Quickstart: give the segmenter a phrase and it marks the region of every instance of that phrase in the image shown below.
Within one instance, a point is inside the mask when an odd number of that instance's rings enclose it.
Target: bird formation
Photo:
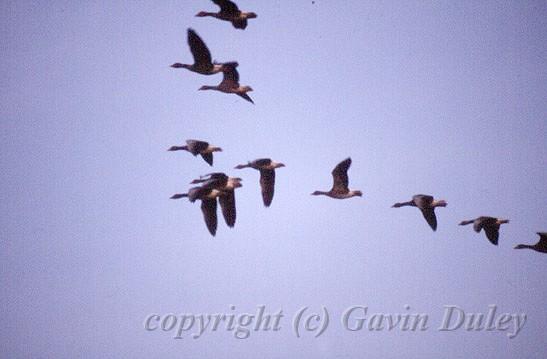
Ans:
[[[190,202],[201,201],[201,208],[206,226],[212,236],[216,234],[218,222],[217,215],[217,200],[220,205],[225,222],[228,227],[233,228],[236,222],[236,210],[235,189],[241,187],[242,178],[230,177],[224,173],[214,172],[193,180],[190,184],[200,184],[191,188],[185,193],[173,194],[172,199],[188,198]],[[204,85],[198,90],[213,90],[237,95],[250,102],[254,103],[247,93],[254,90],[249,86],[243,86],[239,84],[238,62],[232,61],[221,63],[212,61],[211,53],[204,42],[193,29],[187,29],[187,40],[194,60],[193,64],[174,63],[171,67],[185,69],[203,75],[223,74],[223,80],[216,86]],[[275,170],[286,165],[268,158],[262,158],[235,166],[235,169],[251,168],[260,171],[260,183],[262,198],[265,207],[272,205],[275,189]],[[332,169],[333,185],[329,191],[314,191],[311,195],[322,195],[336,199],[345,199],[362,196],[361,190],[349,190],[348,171],[352,163],[351,158],[346,158]],[[211,0],[221,8],[218,13],[201,11],[195,17],[211,17],[230,22],[237,29],[246,29],[249,20],[257,17],[255,12],[242,12],[234,2],[227,0]],[[446,200],[436,200],[433,196],[425,194],[416,194],[410,201],[396,203],[391,207],[396,208],[407,206],[418,208],[433,231],[437,230],[438,223],[435,211],[435,207],[447,207]],[[494,245],[498,245],[500,225],[509,223],[509,219],[482,216],[475,219],[461,221],[459,225],[473,224],[473,229],[478,233],[483,229],[488,240]],[[200,155],[209,165],[213,167],[213,153],[223,151],[220,147],[212,146],[208,142],[199,140],[187,140],[185,146],[171,146],[168,151],[188,151],[195,156]],[[515,249],[531,249],[541,253],[547,253],[547,232],[537,232],[541,239],[534,245],[518,244]]]
[[[223,63],[212,62],[211,53],[204,42],[193,29],[187,29],[187,40],[194,60],[194,64],[189,64],[175,63],[170,66],[173,68],[183,68],[196,73],[204,75],[212,75],[223,72],[223,79],[217,86],[204,85],[197,90],[213,90],[231,94],[235,94],[254,104],[253,101],[247,93],[254,90],[249,86],[241,86],[239,83],[239,74],[236,68],[240,65],[235,61],[231,61]],[[222,3],[232,3],[227,0]]]

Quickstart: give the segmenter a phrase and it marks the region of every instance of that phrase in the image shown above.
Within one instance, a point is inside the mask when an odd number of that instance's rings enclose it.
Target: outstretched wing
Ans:
[[[274,196],[275,178],[275,171],[267,169],[260,169],[260,183],[263,200],[264,205],[268,208],[271,204]]]
[[[436,231],[437,227],[437,219],[434,210],[434,208],[423,208],[425,209],[420,209],[424,217],[429,225],[433,230],[434,231]]]
[[[215,236],[217,228],[217,204],[216,199],[203,199],[201,204],[201,208],[206,225],[210,233]]]
[[[213,166],[213,154],[211,153],[201,153],[202,158],[211,166]]]
[[[537,233],[540,237],[540,239],[538,243],[541,246],[547,248],[547,232],[537,232]]]
[[[246,28],[248,23],[247,24],[247,19],[237,19],[232,21],[232,25],[237,29],[244,29]]]
[[[209,143],[204,141],[194,140],[188,140],[186,141],[189,151],[194,155],[196,155],[207,149],[209,147]]]
[[[499,226],[493,225],[484,225],[483,228],[485,232],[486,236],[491,243],[495,245],[498,245],[499,233]]]
[[[493,226],[495,225],[497,220],[493,217],[481,216],[474,221],[473,228],[475,232],[479,233],[482,229],[487,227],[488,226]],[[486,228],[485,231],[486,233]]]
[[[219,6],[221,9],[220,13],[224,15],[231,16],[235,16],[239,15],[240,11],[235,3],[231,1],[227,0],[212,0],[215,4]]]
[[[197,34],[193,29],[188,29],[188,44],[194,59],[194,64],[198,67],[205,70],[214,68],[213,67],[211,55],[209,50],[201,38]]]
[[[271,165],[272,160],[269,158],[260,158],[262,159],[257,159],[251,162],[252,166],[257,167],[255,168],[260,168]]]
[[[224,195],[219,196],[219,202],[221,207],[223,216],[227,225],[230,227],[234,227],[236,220],[236,210],[235,195],[234,191],[229,191]]]
[[[434,199],[433,196],[421,194],[417,195],[413,195],[413,201],[418,208],[421,209],[429,208]]]
[[[239,75],[237,70],[235,66],[231,63],[225,63],[223,67],[223,79],[220,85],[221,86],[225,86],[231,88],[235,88],[239,87]]]
[[[254,104],[254,102],[247,93],[237,93],[237,95]]]
[[[351,165],[351,158],[347,158],[341,162],[334,168],[332,172],[333,180],[333,190],[337,192],[348,192],[348,187],[349,181],[347,173],[348,170]]]

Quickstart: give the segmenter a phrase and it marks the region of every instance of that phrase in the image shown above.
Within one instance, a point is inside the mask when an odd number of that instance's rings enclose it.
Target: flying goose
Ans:
[[[274,194],[275,180],[275,169],[286,166],[282,163],[276,162],[268,158],[264,158],[262,159],[257,159],[253,161],[243,165],[239,165],[234,168],[238,169],[247,168],[252,168],[260,171],[260,183],[264,206],[268,207],[271,205],[273,198]]]
[[[400,203],[395,203],[391,208],[398,208],[404,206],[411,206],[416,207],[421,210],[422,213],[427,222],[435,232],[437,228],[437,219],[434,211],[435,207],[447,207],[447,202],[443,200],[434,200],[433,196],[421,194],[413,196],[411,201]]]
[[[343,199],[350,198],[356,196],[362,196],[362,192],[358,190],[349,190],[348,185],[348,181],[349,183],[347,172],[352,162],[351,158],[347,158],[341,162],[333,169],[332,173],[333,181],[333,185],[330,191],[326,192],[322,191],[316,191],[311,194],[314,195],[325,195],[332,198],[339,199]]]
[[[201,202],[201,208],[206,225],[211,235],[215,236],[217,228],[217,203],[216,198],[223,195],[224,192],[213,188],[203,187],[193,187],[186,193],[179,193],[169,197],[172,199],[178,199],[188,197],[192,203],[199,199]]]
[[[212,75],[223,71],[225,66],[229,65],[234,66],[238,66],[237,62],[217,63],[213,63],[209,49],[207,47],[203,41],[194,30],[189,28],[187,31],[188,37],[188,44],[194,59],[194,64],[189,65],[189,64],[174,63],[171,67],[176,68],[184,68],[197,73],[205,75]]]
[[[532,245],[520,244],[515,247],[515,249],[522,249],[526,248],[534,250],[538,252],[545,253],[547,253],[547,232],[537,232],[537,233],[540,237],[539,241],[536,244]]]
[[[240,11],[235,3],[231,1],[227,0],[213,0],[214,3],[220,7],[220,11],[217,13],[202,11],[197,14],[196,13],[196,17],[204,17],[209,16],[214,17],[218,19],[227,21],[231,22],[234,27],[238,29],[245,29],[247,26],[247,19],[257,18],[257,15],[253,12],[244,12]]]
[[[219,85],[215,86],[211,86],[205,85],[198,89],[201,90],[214,90],[226,93],[232,93],[237,95],[254,104],[253,100],[246,93],[254,90],[249,86],[241,86],[239,83],[239,75],[236,69],[237,64],[225,63],[223,71],[223,80]]]
[[[475,219],[462,221],[458,225],[467,225],[473,223],[473,229],[478,233],[483,229],[489,241],[494,245],[498,245],[499,233],[499,229],[501,224],[508,223],[509,220],[485,216],[482,216]]]
[[[173,146],[168,149],[168,151],[175,151],[184,150],[189,152],[195,156],[199,155],[211,166],[213,166],[213,152],[220,152],[223,150],[219,147],[211,146],[208,142],[197,140],[188,139],[190,140],[186,140],[187,145],[181,146]]]
[[[201,177],[192,181],[191,184],[195,184],[202,183],[202,187],[212,188],[215,189],[220,190],[225,193],[219,197],[219,201],[226,224],[230,227],[234,227],[236,220],[236,213],[235,190],[237,188],[242,187],[241,178],[233,177],[228,177],[226,174],[218,172],[219,173],[211,173]]]

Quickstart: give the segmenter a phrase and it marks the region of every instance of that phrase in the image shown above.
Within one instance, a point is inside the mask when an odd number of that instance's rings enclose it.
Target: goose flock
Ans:
[[[175,193],[170,199],[188,198],[190,202],[201,201],[201,208],[206,226],[211,235],[215,236],[218,224],[217,211],[217,200],[220,205],[224,221],[228,227],[233,228],[236,222],[236,210],[235,189],[242,187],[241,177],[232,177],[220,172],[213,172],[193,180],[191,184],[200,186],[191,187],[186,193]],[[239,85],[238,61],[213,62],[211,54],[205,43],[193,29],[187,29],[187,42],[194,60],[193,64],[174,63],[171,67],[185,69],[203,75],[223,74],[223,79],[217,86],[204,85],[198,90],[214,90],[229,94],[236,94],[249,102],[254,103],[247,93],[253,91],[252,87]],[[235,166],[235,169],[251,168],[260,171],[260,185],[263,203],[266,208],[272,205],[275,189],[275,170],[286,166],[282,163],[266,157]],[[335,199],[346,199],[363,196],[361,190],[349,190],[348,171],[353,161],[348,157],[336,165],[332,171],[333,183],[329,191],[317,190],[310,194],[316,196],[322,195]],[[227,0],[211,0],[221,8],[219,12],[200,11],[195,17],[211,17],[232,23],[233,28],[245,30],[249,19],[257,18],[256,12],[242,12],[234,2]],[[426,194],[416,194],[410,201],[395,203],[392,208],[408,206],[418,208],[429,226],[436,232],[438,224],[434,208],[447,206],[447,202]],[[474,231],[478,233],[483,230],[488,240],[494,245],[498,245],[500,227],[510,220],[487,216],[481,216],[474,219],[461,221],[459,225],[473,224]],[[221,147],[213,146],[206,141],[190,139],[182,146],[172,146],[167,151],[187,151],[195,156],[200,155],[209,165],[213,167],[213,153],[222,151]],[[519,244],[514,249],[528,249],[547,254],[547,232],[536,232],[540,237],[539,241],[534,245]]]

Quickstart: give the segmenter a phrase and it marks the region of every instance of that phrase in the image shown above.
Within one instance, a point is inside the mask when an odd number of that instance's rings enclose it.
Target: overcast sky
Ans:
[[[199,0],[152,2],[3,1],[0,7],[0,129],[1,193],[0,210],[1,352],[11,358],[199,358],[442,358],[545,358],[547,256],[528,250],[512,250],[519,243],[536,243],[538,231],[547,231],[547,149],[545,144],[547,109],[547,5],[545,1],[379,1],[262,1],[238,0],[239,8],[258,13],[244,32],[216,19],[193,17],[200,10],[217,11],[212,1]],[[175,332],[145,331],[144,322],[151,313],[255,313],[260,304],[272,313],[282,310],[285,316],[278,332],[252,332],[248,339],[239,340],[229,331],[206,332],[197,340],[185,332],[182,339],[173,339]],[[197,203],[168,200],[173,193],[186,191],[192,178],[213,170],[243,177],[243,187],[237,190],[237,223],[233,230],[220,221],[216,238],[209,235]],[[236,96],[196,89],[221,82],[221,75],[204,76],[168,66],[175,62],[193,62],[185,39],[188,26],[196,29],[218,61],[238,60],[241,84],[253,86],[255,106]],[[485,313],[494,303],[500,313],[527,313],[527,321],[518,336],[511,340],[503,330],[438,332],[445,305],[456,305],[468,312]],[[346,331],[339,318],[352,305],[368,306],[370,313],[429,313],[428,331]],[[233,170],[234,165],[265,156],[287,164],[277,171],[276,193],[271,208],[263,208],[256,170]],[[315,190],[330,190],[332,167],[349,155],[354,160],[349,172],[350,188],[362,190],[364,196],[341,201],[309,195]],[[292,330],[292,316],[305,305],[312,311],[328,308],[331,324],[319,339],[307,332],[298,340]],[[440,228],[433,233],[416,208],[389,208],[419,192],[447,200],[448,206],[436,210]],[[502,226],[498,248],[459,222],[482,215],[510,218],[510,223]],[[189,138],[204,139],[225,150],[215,155],[215,168],[185,152],[166,152],[169,146],[182,144]]]

